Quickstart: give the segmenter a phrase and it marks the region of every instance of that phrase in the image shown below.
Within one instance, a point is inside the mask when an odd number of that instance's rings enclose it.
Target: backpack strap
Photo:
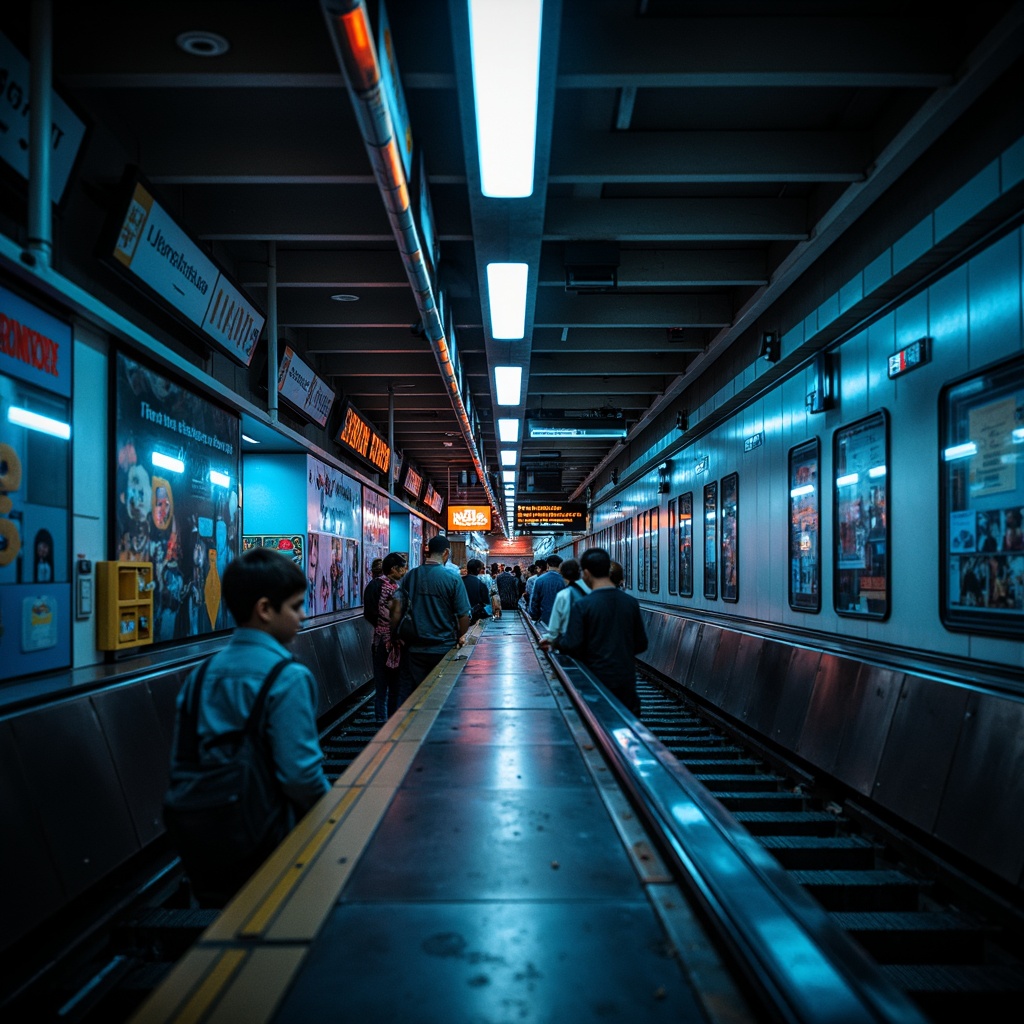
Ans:
[[[194,764],[198,762],[198,740],[197,723],[199,699],[206,673],[211,659],[207,658],[186,683],[187,690],[182,705],[182,714],[178,733],[176,759],[182,764]]]
[[[207,658],[186,684],[188,688],[183,704],[175,758],[182,764],[197,764],[199,759],[198,722],[198,711],[203,683],[212,658]],[[261,685],[242,732],[257,737],[259,723],[269,690],[284,669],[296,661],[293,657],[288,657],[277,662],[268,673]]]
[[[245,725],[244,732],[252,736],[256,736],[260,719],[270,688],[285,668],[294,663],[295,658],[289,657],[277,662],[268,673],[261,686]]]

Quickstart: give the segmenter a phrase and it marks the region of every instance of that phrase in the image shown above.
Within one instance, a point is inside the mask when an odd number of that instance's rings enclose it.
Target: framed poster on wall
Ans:
[[[679,531],[678,561],[679,571],[679,595],[683,597],[693,597],[694,590],[693,573],[693,491],[682,494],[678,499]]]
[[[738,602],[739,555],[738,544],[738,473],[733,473],[721,478],[721,521],[720,544],[721,584],[721,596],[724,601]]]
[[[110,499],[116,531],[115,544],[118,560],[153,562],[153,642],[191,638],[232,627],[233,623],[221,596],[221,579],[228,564],[239,554],[241,542],[239,495],[240,461],[240,417],[121,351],[113,365],[115,402],[113,487]]]
[[[718,517],[718,482],[714,481],[705,485],[703,489],[704,517],[704,563],[703,596],[708,599],[718,599],[717,529]]]
[[[628,589],[632,589],[633,583],[632,530],[633,517],[627,517],[623,524],[624,528],[624,558],[622,562],[624,569],[624,586]]]
[[[637,584],[638,591],[645,592],[647,579],[647,548],[646,525],[646,513],[639,513],[636,518],[637,528],[638,567]]]
[[[940,606],[942,622],[949,630],[1021,637],[1024,633],[1024,361],[1019,358],[952,383],[940,393],[941,492],[940,541],[943,570],[940,574]]]
[[[839,430],[833,436],[833,469],[834,605],[838,615],[885,619],[890,611],[888,488],[887,464],[888,436],[888,415],[883,409]]]
[[[668,538],[667,542],[668,558],[668,594],[677,594],[678,565],[675,553],[678,549],[677,499],[671,499],[668,503],[667,511],[668,521]]]
[[[820,612],[820,485],[819,481],[820,441],[816,437],[791,449],[789,453],[789,605],[793,610],[816,613]]]
[[[655,507],[649,512],[650,534],[650,556],[649,587],[650,593],[658,593],[660,585],[659,542],[659,529],[660,507]]]

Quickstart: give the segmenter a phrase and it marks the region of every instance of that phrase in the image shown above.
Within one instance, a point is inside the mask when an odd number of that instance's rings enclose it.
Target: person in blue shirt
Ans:
[[[543,569],[533,586],[529,607],[530,616],[537,624],[542,633],[546,631],[556,596],[567,585],[559,570],[562,560],[560,556],[552,554],[547,558]],[[538,566],[542,561],[538,560]]]
[[[292,660],[287,648],[303,624],[306,576],[290,557],[268,548],[258,547],[247,551],[227,565],[222,582],[222,595],[237,625],[226,646],[211,657],[204,679],[196,716],[199,761],[216,761],[226,756],[218,741],[227,733],[243,729],[264,680],[282,659],[290,662],[271,685],[259,726],[283,800],[284,812],[277,828],[271,830],[262,846],[242,861],[217,869],[182,858],[195,897],[202,906],[220,907],[227,902],[298,821],[331,788],[323,770],[316,720],[319,686],[307,666]],[[184,700],[188,685],[179,692],[171,765],[172,781],[177,770],[178,736],[182,726]]]

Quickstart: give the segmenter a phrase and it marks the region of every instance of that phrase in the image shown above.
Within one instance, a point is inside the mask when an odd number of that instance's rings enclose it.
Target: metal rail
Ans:
[[[643,817],[655,833],[664,837],[665,852],[677,869],[681,883],[690,891],[773,1019],[798,1024],[854,1024],[858,1022],[923,1022],[926,1018],[803,890],[787,876],[785,871],[615,698],[583,665],[563,655],[550,656],[550,664]]]

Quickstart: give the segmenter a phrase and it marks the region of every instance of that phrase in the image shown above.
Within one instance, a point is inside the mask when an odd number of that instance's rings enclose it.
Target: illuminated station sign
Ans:
[[[514,528],[517,532],[584,532],[586,520],[586,503],[556,503],[518,504],[515,505]]]
[[[386,441],[355,408],[351,403],[346,403],[339,432],[336,438],[336,442],[366,461],[382,474],[386,474],[390,465],[391,451]]]
[[[449,532],[458,531],[489,531],[491,527],[491,510],[489,506],[483,506],[449,505],[447,519]]]

